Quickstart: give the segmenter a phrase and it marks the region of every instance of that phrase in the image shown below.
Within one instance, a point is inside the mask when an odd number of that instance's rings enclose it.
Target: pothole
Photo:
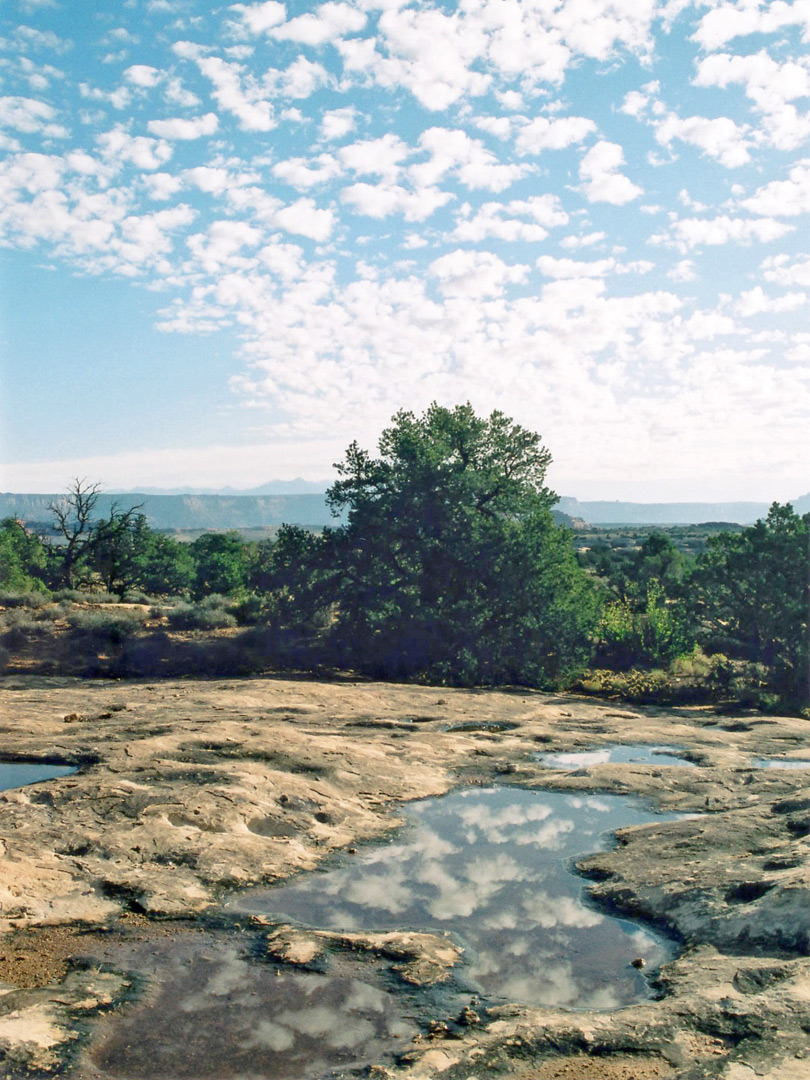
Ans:
[[[638,924],[612,917],[590,903],[581,878],[572,871],[575,857],[605,849],[613,829],[662,819],[637,801],[621,796],[584,796],[497,786],[487,790],[473,789],[409,804],[402,809],[410,827],[389,843],[369,847],[330,870],[304,875],[287,886],[242,891],[226,904],[229,910],[317,928],[344,931],[414,930],[452,934],[466,949],[464,969],[457,973],[469,992],[495,999],[576,1009],[611,1009],[644,999],[652,995],[646,975],[674,954],[672,943]]]
[[[538,762],[551,768],[572,771],[602,764],[626,764],[694,766],[694,762],[688,760],[683,756],[684,752],[674,747],[639,744],[625,744],[578,751],[562,752],[544,752],[537,755]]]

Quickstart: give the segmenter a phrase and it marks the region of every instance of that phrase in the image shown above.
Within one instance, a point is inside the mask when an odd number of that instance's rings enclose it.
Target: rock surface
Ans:
[[[504,1075],[542,1080],[809,1079],[810,1066],[810,770],[756,769],[751,763],[759,757],[810,757],[810,723],[795,718],[719,716],[706,709],[628,709],[589,700],[519,691],[467,691],[364,683],[265,678],[131,683],[9,676],[1,681],[0,752],[5,759],[56,760],[80,766],[76,774],[0,795],[0,1039],[0,1076],[28,1076],[30,1070],[69,1076],[76,1046],[91,1035],[93,1014],[114,1008],[131,990],[124,974],[83,967],[70,959],[80,932],[159,933],[164,920],[198,918],[235,887],[272,882],[315,867],[329,854],[381,836],[397,825],[401,801],[440,794],[457,785],[499,782],[574,791],[632,793],[692,816],[621,831],[616,849],[584,858],[580,864],[600,902],[678,935],[685,951],[660,974],[661,999],[613,1012],[577,1013],[510,1005],[468,1016],[435,1016],[432,1030],[373,1072],[376,1076],[470,1080]],[[325,947],[358,949],[393,960],[413,984],[440,980],[456,960],[449,941],[426,933],[334,935],[278,928],[268,933],[268,950],[280,963],[307,964]],[[543,767],[537,754],[639,742],[681,747],[698,767],[604,764],[565,773]]]

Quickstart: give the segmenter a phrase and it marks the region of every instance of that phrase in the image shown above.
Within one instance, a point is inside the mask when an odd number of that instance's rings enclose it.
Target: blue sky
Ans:
[[[2,419],[0,488],[58,492],[76,475],[114,487],[254,485],[270,478],[326,478],[351,439],[370,447],[395,410],[469,401],[482,413],[497,407],[542,435],[555,459],[548,478],[557,492],[585,499],[788,499],[807,491],[810,406],[810,9],[805,1],[711,0],[343,0],[212,5],[190,0],[138,0],[79,4],[65,0],[7,0],[0,74],[0,184]]]

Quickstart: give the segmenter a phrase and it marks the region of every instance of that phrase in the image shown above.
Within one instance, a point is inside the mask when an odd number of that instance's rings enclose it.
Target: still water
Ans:
[[[752,761],[753,767],[767,769],[810,769],[810,760],[777,758],[759,758]]]
[[[570,771],[608,763],[687,766],[695,764],[681,756],[677,748],[642,744],[633,745],[614,745],[592,750],[556,753],[542,753],[537,756],[537,761],[549,767]]]
[[[0,791],[21,787],[37,782],[49,780],[76,772],[76,766],[35,763],[0,762]]]
[[[242,892],[231,903],[231,909],[294,921],[312,927],[345,930],[421,929],[451,932],[467,947],[463,977],[469,989],[490,998],[578,1009],[609,1009],[649,997],[648,981],[631,963],[642,959],[649,970],[673,955],[672,944],[645,928],[595,909],[586,899],[583,880],[573,872],[572,859],[607,847],[613,829],[665,819],[634,800],[618,796],[585,796],[503,787],[465,790],[443,797],[410,804],[402,810],[410,826],[390,843],[372,847],[330,870],[308,874],[288,886]]]
[[[339,1067],[378,1060],[394,1047],[407,1043],[419,1029],[396,996],[380,985],[380,973],[365,965],[346,964],[327,975],[283,971],[252,958],[248,942],[235,933],[220,934],[207,932],[111,952],[107,959],[139,975],[149,986],[142,1001],[101,1022],[101,1033],[80,1074],[98,1080],[117,1078],[141,1080],[311,1080]]]

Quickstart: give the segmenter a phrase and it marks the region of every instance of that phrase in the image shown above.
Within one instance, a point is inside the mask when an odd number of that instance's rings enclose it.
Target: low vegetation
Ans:
[[[556,524],[550,512],[557,498],[544,484],[550,456],[538,437],[497,412],[480,419],[468,405],[445,409],[434,405],[421,417],[401,411],[382,435],[377,458],[352,444],[327,499],[345,523],[319,533],[284,525],[270,539],[246,540],[236,532],[203,534],[187,544],[152,529],[138,507],[114,507],[104,519],[94,515],[99,486],[77,481],[53,509],[54,535],[42,538],[13,518],[0,523],[0,663],[7,671],[30,670],[98,675],[239,674],[271,668],[350,669],[369,676],[461,685],[519,684],[620,696],[637,701],[724,701],[799,712],[808,711],[808,552],[810,517],[774,503],[767,517],[750,527],[714,525],[643,532],[637,529],[571,531]]]

